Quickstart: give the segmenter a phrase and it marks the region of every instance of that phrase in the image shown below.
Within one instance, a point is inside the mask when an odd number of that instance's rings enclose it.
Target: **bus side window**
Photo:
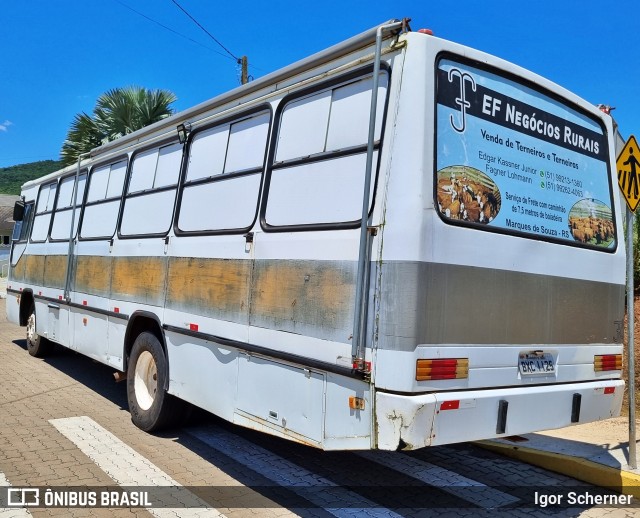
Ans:
[[[61,180],[59,189],[58,200],[53,217],[53,221],[50,236],[51,240],[68,240],[71,232],[71,223],[73,212],[73,201],[72,199],[76,176],[75,174]],[[76,192],[75,210],[73,236],[75,236],[77,231],[81,206],[86,185],[87,173],[85,172],[78,177],[78,188]]]
[[[114,236],[121,201],[127,164],[127,160],[121,160],[114,163],[96,167],[92,169],[89,178],[88,192],[83,215],[80,235],[82,239],[110,239]]]
[[[161,147],[157,147],[134,154],[119,234],[128,237],[155,235],[164,235],[170,230],[182,157],[182,144],[176,142]]]
[[[201,131],[195,134],[190,144],[186,176],[181,195],[181,202],[177,225],[178,233],[201,232],[246,232],[253,222],[256,214],[270,120],[270,112],[260,112],[254,115]]]
[[[296,96],[285,104],[280,114],[274,162],[269,173],[269,184],[264,211],[264,219],[268,227],[291,227],[309,225],[319,228],[333,228],[337,225],[354,224],[361,218],[362,196],[366,166],[366,157],[373,77],[368,75],[301,98]],[[389,76],[384,70],[380,76],[375,127],[373,164],[376,168],[382,134],[382,124]]]
[[[31,234],[31,242],[42,242],[46,241],[49,231],[58,185],[57,181],[41,186],[36,206],[35,217]]]

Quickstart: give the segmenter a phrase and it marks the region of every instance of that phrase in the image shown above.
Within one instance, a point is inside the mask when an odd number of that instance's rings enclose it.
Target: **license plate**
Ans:
[[[532,376],[555,375],[556,371],[556,368],[553,356],[549,353],[537,352],[525,352],[519,354],[519,370],[522,376]]]

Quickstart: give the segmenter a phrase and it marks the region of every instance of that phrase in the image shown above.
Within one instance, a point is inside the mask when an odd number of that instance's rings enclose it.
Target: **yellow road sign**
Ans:
[[[624,197],[631,212],[635,212],[640,200],[640,151],[637,141],[633,135],[629,137],[617,160],[616,165],[618,176],[618,180],[619,186]]]

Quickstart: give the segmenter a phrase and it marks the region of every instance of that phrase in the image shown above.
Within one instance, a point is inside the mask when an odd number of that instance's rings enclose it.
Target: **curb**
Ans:
[[[640,475],[594,462],[589,460],[558,453],[548,452],[520,446],[512,446],[490,441],[481,441],[474,443],[481,447],[499,454],[577,479],[594,485],[611,489],[626,495],[632,495],[635,499],[640,499]]]

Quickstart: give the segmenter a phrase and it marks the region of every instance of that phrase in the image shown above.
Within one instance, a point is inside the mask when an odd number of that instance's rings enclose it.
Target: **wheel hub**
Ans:
[[[156,363],[152,354],[148,351],[143,351],[140,355],[136,364],[134,376],[134,384],[135,396],[139,407],[143,410],[148,410],[152,405],[155,399],[158,387],[157,380],[158,376]]]

